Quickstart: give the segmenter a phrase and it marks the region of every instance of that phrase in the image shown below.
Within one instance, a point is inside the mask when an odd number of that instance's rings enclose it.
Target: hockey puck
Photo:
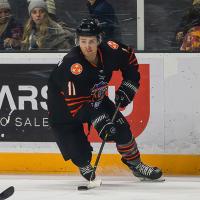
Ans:
[[[78,186],[78,190],[82,191],[80,190],[84,191],[82,190],[88,190],[88,187],[86,186]]]

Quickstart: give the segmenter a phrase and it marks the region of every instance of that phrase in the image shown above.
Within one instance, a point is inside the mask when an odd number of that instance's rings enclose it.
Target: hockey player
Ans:
[[[129,124],[119,110],[113,123],[111,120],[112,116],[115,111],[115,105],[119,103],[121,107],[127,106],[133,99],[139,88],[140,74],[138,71],[138,64],[133,49],[113,41],[101,42],[100,29],[97,22],[93,19],[84,19],[76,31],[76,46],[67,54],[53,71],[50,76],[48,83],[48,102],[49,118],[51,126],[54,130],[57,143],[65,160],[70,159],[79,169],[82,176],[87,180],[95,180],[95,175],[90,179],[93,168],[90,163],[92,156],[92,148],[83,129],[83,123],[92,124],[102,139],[108,134],[107,141],[115,141],[118,152],[121,154],[123,163],[128,166],[135,176],[140,178],[157,179],[161,177],[162,171],[156,167],[151,167],[143,163],[140,158],[140,154],[134,137],[131,132]],[[112,76],[112,71],[121,70],[123,80],[120,86],[116,92],[115,104],[109,99],[106,94],[108,88],[108,84]]]

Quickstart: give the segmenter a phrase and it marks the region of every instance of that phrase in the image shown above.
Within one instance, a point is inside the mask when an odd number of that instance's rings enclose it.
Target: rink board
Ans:
[[[60,154],[31,154],[23,153],[25,154],[7,153],[2,153],[0,156],[0,169],[1,173],[7,173],[14,174],[12,173],[31,174],[51,174],[55,173],[68,174],[79,174],[77,167],[70,161],[65,162]],[[157,166],[161,168],[165,175],[200,175],[200,155],[142,155],[142,160],[146,163],[153,166]],[[103,154],[100,161],[99,165],[97,169],[97,173],[101,175],[120,175],[118,176],[126,175],[130,175],[130,171],[121,161],[119,155],[115,154]],[[96,158],[96,153],[93,157],[93,165]]]
[[[145,53],[138,53],[136,55],[140,64],[140,69],[142,73],[142,86],[134,102],[125,108],[122,112],[129,122],[133,131],[143,158],[147,163],[159,166],[168,174],[199,174],[200,172],[200,109],[200,96],[199,92],[200,78],[200,57],[199,53],[195,54]],[[64,162],[46,124],[45,117],[41,117],[46,108],[45,101],[47,87],[42,82],[38,81],[46,75],[46,67],[54,65],[66,54],[62,53],[25,53],[18,53],[14,54],[2,53],[0,56],[0,74],[0,111],[0,129],[0,164],[0,172],[22,173],[55,173],[76,172],[75,167],[69,162]],[[108,144],[105,148],[100,165],[106,173],[117,173],[121,170],[125,173],[127,170],[121,163],[114,145]],[[21,92],[31,92],[40,95],[38,107],[34,104],[36,110],[29,112],[26,107],[26,97],[18,96],[17,89]],[[8,117],[10,112],[10,108],[16,110],[10,116],[18,120],[5,126],[5,121]],[[114,79],[112,85],[109,86],[109,97],[114,100],[114,89],[118,83]],[[98,144],[94,152],[97,153],[99,148],[100,140],[97,136],[92,134],[90,140]],[[44,66],[42,73],[36,73]],[[9,97],[9,106],[6,107],[8,103],[7,97]],[[9,79],[8,68],[11,72]],[[11,80],[15,76],[16,81]],[[32,66],[30,71],[28,66]],[[21,72],[25,70],[25,75]],[[112,167],[114,163],[115,171]],[[23,81],[28,81],[24,84],[23,85]],[[27,119],[33,119],[28,122]]]

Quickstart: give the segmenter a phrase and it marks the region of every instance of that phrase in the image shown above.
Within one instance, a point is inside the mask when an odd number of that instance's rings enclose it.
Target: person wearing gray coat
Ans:
[[[31,0],[29,4],[28,9],[30,16],[25,26],[24,27],[24,32],[23,37],[22,46],[21,50],[62,50],[71,49],[74,45],[74,37],[73,33],[67,30],[65,30],[57,23],[50,18],[47,11],[47,7],[46,3],[42,0]]]

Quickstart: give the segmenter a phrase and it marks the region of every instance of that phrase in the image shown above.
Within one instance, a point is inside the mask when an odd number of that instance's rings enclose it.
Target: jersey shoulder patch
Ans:
[[[116,50],[119,48],[119,44],[118,44],[115,42],[110,40],[110,41],[107,42],[108,46],[113,49]]]
[[[81,74],[83,70],[83,66],[79,63],[75,63],[71,65],[70,70],[72,74],[76,75],[80,75]]]

